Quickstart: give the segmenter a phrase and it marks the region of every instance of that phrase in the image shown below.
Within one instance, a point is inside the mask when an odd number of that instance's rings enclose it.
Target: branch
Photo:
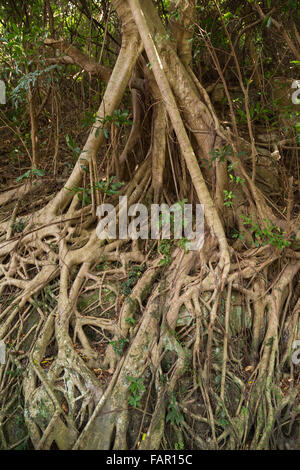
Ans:
[[[272,17],[272,21],[271,24],[276,27],[283,36],[286,42],[290,49],[298,60],[300,60],[300,53],[298,49],[293,42],[290,37],[283,25]],[[269,15],[264,14],[264,13],[261,8],[258,4],[255,4],[255,7],[260,17],[264,19]]]
[[[74,46],[68,43],[68,42],[61,38],[57,40],[55,39],[47,38],[44,42],[45,45],[52,47],[59,50],[60,52],[66,54],[59,57],[51,58],[47,59],[47,63],[59,63],[67,65],[71,64],[79,66],[92,76],[97,76],[101,78],[106,84],[108,83],[112,72],[111,69],[105,67],[99,64],[94,60],[85,55],[85,54]],[[143,92],[144,90],[144,80],[137,77],[132,77],[130,84],[131,88],[137,89]]]
[[[82,52],[78,49],[61,38],[57,40],[55,39],[47,38],[44,42],[45,45],[52,47],[59,50],[60,52],[65,54],[65,56],[52,59],[50,61],[55,61],[59,63],[70,64],[76,64],[82,68],[91,75],[95,75],[100,77],[107,84],[111,75],[111,70],[99,64],[95,61],[87,56]]]
[[[80,12],[84,14],[92,23],[97,29],[99,29],[104,32],[105,30],[105,26],[104,26],[98,21],[93,17],[89,9],[85,0],[80,0],[81,6],[76,1],[72,0],[71,1],[71,3],[78,8]],[[120,47],[121,46],[119,42],[115,39],[113,35],[111,35],[108,31],[108,36],[116,45]],[[108,19],[104,20],[108,22]]]

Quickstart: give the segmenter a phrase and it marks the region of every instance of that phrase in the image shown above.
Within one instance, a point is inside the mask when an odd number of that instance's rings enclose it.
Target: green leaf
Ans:
[[[32,170],[29,170],[22,175],[16,178],[16,182],[19,182],[24,179],[28,179],[30,177],[31,171]]]
[[[270,17],[268,16],[266,16],[262,22],[262,27],[263,29],[266,25],[267,27],[267,24],[269,20]]]
[[[158,264],[158,266],[161,266],[165,264],[167,260],[164,258],[160,260]]]
[[[37,176],[40,176],[41,177],[45,175],[45,171],[43,169],[39,169],[33,168],[32,171],[33,174]]]

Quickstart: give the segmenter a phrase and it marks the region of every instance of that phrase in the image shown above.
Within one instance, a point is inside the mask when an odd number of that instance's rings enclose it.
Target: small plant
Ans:
[[[80,148],[69,134],[67,134],[65,138],[66,142],[68,147],[73,153],[74,158],[77,160],[81,152]]]
[[[94,267],[98,270],[96,271],[104,271],[108,269],[109,265],[110,264],[106,261],[105,261],[100,264],[98,264]]]
[[[163,258],[159,261],[158,265],[160,266],[164,265],[169,266],[171,263],[171,253],[170,255],[171,249],[171,242],[169,239],[165,239],[161,241],[158,247],[158,251],[163,255]]]
[[[183,441],[178,441],[180,442],[176,442],[174,446],[175,450],[182,450],[184,449],[184,445]]]
[[[181,238],[178,242],[178,246],[183,248],[183,249],[186,254],[189,250],[190,241],[186,238],[185,237]]]
[[[178,21],[180,17],[181,12],[181,8],[178,8],[176,9],[172,12],[170,16],[176,21]]]
[[[222,149],[216,148],[210,151],[211,158],[210,159],[210,167],[215,160],[219,160],[221,162],[225,162],[225,161],[227,157],[232,155],[232,149],[230,145],[225,145]]]
[[[183,416],[180,411],[179,406],[177,402],[174,394],[173,394],[168,405],[168,412],[166,418],[166,423],[171,422],[172,425],[177,425],[178,427],[180,423],[184,420]]]
[[[127,297],[132,293],[132,288],[136,283],[139,278],[144,271],[145,271],[146,267],[145,264],[141,266],[137,265],[132,267],[128,274],[128,279],[125,281],[121,283],[121,290],[123,294]]]
[[[120,182],[114,182],[115,176],[111,176],[108,181],[104,180],[99,182],[95,182],[94,184],[94,188],[108,195],[114,195],[118,193],[120,188],[126,183]]]
[[[233,229],[232,234],[233,235],[231,235],[233,239],[236,239],[243,240],[243,235],[239,233],[236,229]]]
[[[143,384],[143,378],[137,378],[129,376],[127,376],[127,379],[129,383],[130,381],[130,386],[129,388],[130,394],[128,403],[135,408],[138,406],[140,406],[140,402],[143,395],[145,391],[145,388]]]
[[[132,121],[128,119],[129,111],[127,110],[122,111],[119,109],[117,109],[113,111],[112,122],[118,127],[120,127],[122,125],[132,125],[133,123]]]
[[[232,192],[232,191],[223,190],[224,194],[224,206],[229,207],[231,207],[233,202],[234,201],[232,201],[235,196],[234,195]]]
[[[19,220],[12,225],[12,227],[13,231],[18,233],[22,232],[25,227],[27,222],[25,220],[21,219]]]
[[[114,182],[113,183],[115,176],[110,177],[108,183],[106,180],[99,182],[95,182],[93,188],[96,190],[103,192],[108,195],[114,195],[118,193],[120,187],[121,187],[126,183]],[[64,188],[66,189],[74,194],[77,194],[79,200],[82,201],[83,207],[87,205],[91,204],[91,186],[89,185],[86,187],[79,187],[75,186],[72,188]]]
[[[249,225],[251,233],[253,233],[255,239],[253,244],[257,247],[260,246],[264,246],[268,244],[277,247],[280,251],[287,247],[291,245],[291,242],[285,239],[283,235],[287,232],[282,232],[279,227],[271,224],[270,220],[264,219],[266,226],[263,230],[258,223],[254,222],[252,216],[248,217],[242,215],[240,216],[243,220],[243,225]]]
[[[133,317],[127,317],[125,321],[128,325],[133,326],[135,325],[136,321]]]
[[[16,182],[19,182],[23,180],[24,179],[28,179],[34,176],[41,177],[45,175],[45,171],[42,169],[38,169],[35,167],[33,167],[33,168],[27,171],[23,174],[16,178]]]
[[[271,121],[271,120],[273,113],[272,109],[265,107],[258,101],[259,102],[253,103],[251,104],[249,108],[249,113],[251,121],[257,121],[255,122],[264,121]],[[247,123],[247,116],[245,111],[241,109],[237,109],[237,112],[239,116],[239,122],[242,123]]]
[[[107,123],[111,123],[118,127],[122,125],[132,125],[133,123],[132,121],[128,119],[129,111],[127,110],[121,111],[120,109],[116,109],[115,111],[114,109],[113,115],[108,115],[103,118],[99,118],[97,115],[95,118],[95,122],[100,122],[101,126],[96,128],[95,136],[98,137],[99,135],[101,129],[106,139],[110,138],[109,137],[109,133],[105,126]]]
[[[230,423],[228,419],[228,414],[224,403],[222,402],[218,402],[217,405],[216,412],[217,422],[223,429],[227,429],[226,428]],[[220,384],[221,380],[221,375],[220,377],[219,375],[215,377],[215,381]]]
[[[234,176],[233,174],[229,173],[229,175],[230,183],[241,184],[243,185],[245,183],[245,179],[238,176]]]
[[[23,371],[21,367],[17,367],[16,369],[12,369],[7,371],[7,375],[9,375],[13,377],[21,377],[23,375]]]
[[[33,72],[28,73],[22,77],[19,81],[17,86],[11,91],[11,98],[14,105],[17,108],[20,102],[24,101],[25,94],[27,93],[30,87],[34,87],[37,81],[42,75],[47,74],[52,71],[58,67],[57,65],[52,65],[42,70],[36,70]]]
[[[160,260],[159,265],[160,266],[164,265],[169,266],[171,263],[171,251],[172,243],[170,239],[163,239],[158,246],[158,252],[165,256]],[[163,211],[160,215],[159,220],[159,227],[162,228],[165,224],[169,224],[172,240],[174,236],[174,230],[176,221],[175,214]],[[188,199],[183,199],[182,201],[178,201],[175,205],[177,213],[181,211],[181,222],[183,229],[186,225],[187,221],[184,215],[184,206]],[[188,251],[190,242],[187,238],[183,237],[177,242],[178,246],[183,248],[186,254]]]
[[[229,421],[226,418],[226,413],[223,411],[221,411],[220,414],[220,418],[218,419],[218,423],[223,429],[227,429],[225,428],[229,425]]]
[[[114,351],[118,356],[121,356],[125,348],[127,343],[129,343],[129,341],[128,339],[121,336],[119,339],[119,340],[114,341],[110,341],[110,345],[111,344]]]
[[[233,162],[235,163],[229,163],[228,165],[228,169],[227,167],[228,172],[229,172],[235,169],[238,164],[238,162]]]
[[[77,194],[78,198],[82,203],[83,207],[87,205],[91,204],[91,191],[90,186],[86,187],[79,187],[75,186],[72,188],[64,188],[66,189],[74,194]]]

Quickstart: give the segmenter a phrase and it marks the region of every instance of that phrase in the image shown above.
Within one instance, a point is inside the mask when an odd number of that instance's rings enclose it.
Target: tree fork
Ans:
[[[181,117],[178,107],[167,78],[159,55],[154,41],[147,23],[147,14],[144,13],[144,1],[134,0],[128,0],[131,10],[145,47],[148,57],[152,64],[153,72],[175,131],[184,157],[200,202],[205,205],[205,215],[209,227],[218,239],[221,252],[219,267],[221,271],[221,285],[223,286],[228,274],[230,267],[230,258],[226,236],[219,216],[205,182],[184,126]]]

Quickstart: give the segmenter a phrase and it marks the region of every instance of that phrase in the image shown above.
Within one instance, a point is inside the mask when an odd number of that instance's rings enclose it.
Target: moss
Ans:
[[[86,296],[81,296],[78,301],[78,308],[80,312],[84,311],[86,309],[91,305],[96,302],[99,301],[99,295],[98,291],[93,293]]]
[[[129,308],[128,317],[133,317],[137,310],[138,310],[139,306],[139,304],[137,299],[133,299],[130,297],[128,297],[127,301],[128,301],[130,305]]]
[[[143,301],[147,298],[150,293],[152,289],[152,282],[151,282],[147,284],[146,285],[142,292],[141,296],[141,300]]]
[[[15,414],[5,423],[4,428],[4,433],[9,444],[9,445],[13,445],[22,439],[26,438],[28,431],[26,426],[22,409],[19,407]],[[1,449],[1,443],[0,446]]]

